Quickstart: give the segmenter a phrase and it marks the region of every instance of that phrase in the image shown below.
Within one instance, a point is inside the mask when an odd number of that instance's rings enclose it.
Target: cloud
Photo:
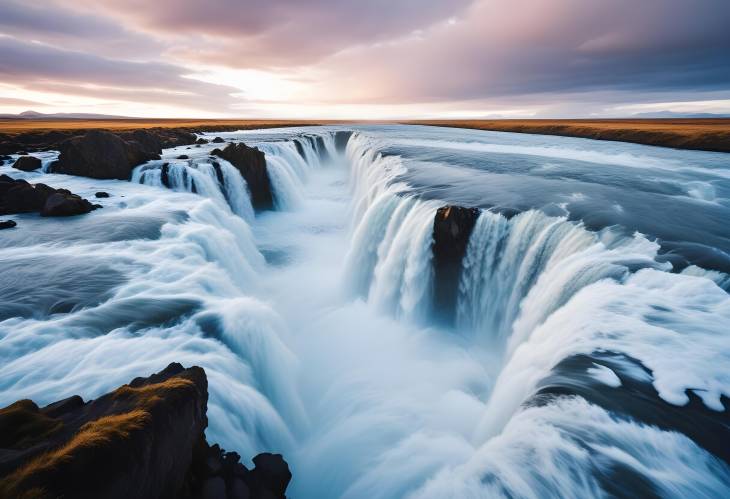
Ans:
[[[237,91],[235,88],[203,82],[183,77],[189,70],[183,67],[159,62],[134,62],[104,57],[86,53],[64,50],[37,43],[28,43],[6,36],[0,38],[0,81],[37,92],[48,92],[137,102],[166,103],[188,108],[215,112],[225,111],[236,101],[230,94]]]
[[[447,112],[450,107],[474,114],[476,109],[540,112],[600,113],[602,108],[645,102],[680,102],[729,98],[730,87],[730,11],[725,0],[356,0],[283,0],[264,2],[253,0],[53,0],[40,1],[0,0],[0,36],[0,57],[0,83],[12,83],[35,91],[141,103],[158,103],[233,115],[247,109],[322,109],[324,115],[331,106],[357,110],[369,105],[374,114],[387,108]]]

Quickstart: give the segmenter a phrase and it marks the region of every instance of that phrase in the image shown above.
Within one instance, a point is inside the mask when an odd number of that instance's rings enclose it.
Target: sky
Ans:
[[[730,114],[730,0],[153,0],[0,0],[0,114],[33,110],[41,112],[79,112],[148,117],[395,119],[414,118],[474,118],[611,117],[661,111]]]

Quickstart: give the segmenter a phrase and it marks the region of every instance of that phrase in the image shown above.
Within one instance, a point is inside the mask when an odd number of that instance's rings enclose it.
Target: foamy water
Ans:
[[[727,398],[730,394],[730,299],[724,266],[728,229],[717,229],[715,216],[728,213],[729,186],[721,155],[568,139],[453,131],[419,127],[360,127],[338,151],[337,129],[289,129],[217,134],[260,147],[266,154],[277,210],[253,215],[245,182],[230,163],[207,156],[214,145],[166,150],[162,159],[137,167],[130,182],[96,180],[46,173],[23,173],[1,165],[0,172],[65,188],[89,198],[100,189],[111,193],[102,210],[64,220],[17,215],[18,229],[0,232],[0,405],[27,397],[43,404],[77,393],[88,399],[175,362],[205,367],[210,381],[209,439],[248,458],[261,451],[283,452],[295,475],[287,494],[294,498],[497,497],[587,497],[655,495],[663,497],[724,497],[730,493]],[[464,258],[454,328],[436,326],[433,318],[432,224],[436,209],[449,201],[486,208],[479,216]],[[678,199],[689,219],[706,221],[687,230],[662,228],[661,200]],[[605,203],[620,180],[634,201],[610,200],[625,207],[622,214]],[[632,218],[640,206],[653,206],[638,222]],[[163,164],[167,162],[168,189],[161,183]]]

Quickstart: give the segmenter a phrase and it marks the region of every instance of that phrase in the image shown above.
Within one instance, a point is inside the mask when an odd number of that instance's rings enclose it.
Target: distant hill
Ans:
[[[710,119],[717,118],[730,118],[730,114],[700,113],[681,113],[669,111],[659,111],[657,112],[653,112],[639,113],[632,115],[632,118],[660,118],[677,119],[700,118]]]
[[[38,120],[69,119],[134,119],[126,116],[109,115],[90,113],[54,113],[50,114],[42,113],[30,110],[17,114],[0,114],[0,119]]]

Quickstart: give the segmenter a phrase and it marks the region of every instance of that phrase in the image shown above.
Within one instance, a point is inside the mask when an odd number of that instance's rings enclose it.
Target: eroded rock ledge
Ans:
[[[207,380],[204,370],[198,367],[185,368],[174,362],[162,371],[147,378],[139,378],[95,400],[86,402],[76,395],[41,408],[29,400],[22,400],[0,410],[0,498],[49,498],[160,498],[205,499],[283,498],[291,476],[288,465],[279,454],[260,454],[253,459],[256,468],[249,470],[241,463],[239,454],[224,451],[216,445],[209,446],[203,433],[207,425]]]
[[[438,209],[434,219],[432,249],[435,287],[434,292],[434,304],[438,317],[447,323],[452,323],[454,319],[458,288],[462,265],[462,261],[466,253],[468,242],[479,214],[479,209],[457,206],[445,206]]]
[[[262,210],[273,209],[273,197],[272,190],[264,153],[255,147],[250,147],[243,143],[231,143],[223,149],[214,149],[211,153],[211,155],[220,157],[226,160],[236,167],[247,182],[250,193],[253,207],[258,210]]]

